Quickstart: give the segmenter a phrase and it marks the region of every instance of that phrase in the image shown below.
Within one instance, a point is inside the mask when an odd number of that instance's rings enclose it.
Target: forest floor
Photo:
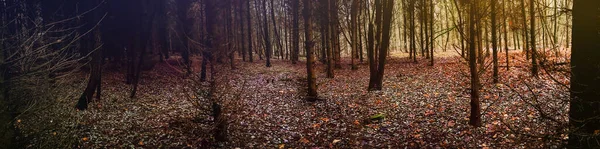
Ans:
[[[273,60],[273,67],[267,68],[262,60],[253,63],[237,62],[237,69],[231,71],[227,64],[216,66],[222,81],[218,98],[222,99],[225,116],[228,121],[228,141],[218,144],[226,148],[389,148],[407,147],[412,148],[535,148],[560,147],[568,137],[564,133],[567,122],[569,92],[564,84],[568,84],[568,76],[541,70],[540,77],[531,77],[528,65],[520,53],[511,53],[512,68],[507,71],[505,67],[500,68],[500,84],[492,84],[491,71],[482,72],[481,102],[483,126],[476,128],[468,125],[470,108],[468,66],[457,57],[437,58],[434,66],[428,66],[428,60],[420,59],[417,64],[406,58],[391,58],[387,63],[382,91],[367,92],[369,70],[367,64],[360,64],[358,70],[349,70],[349,59],[343,59],[343,69],[335,69],[335,78],[325,78],[324,66],[318,63],[317,74],[318,93],[322,101],[310,102],[304,100],[306,81],[305,63],[301,61],[295,65],[283,60]],[[104,75],[102,100],[93,102],[89,110],[76,113],[75,131],[66,131],[67,135],[76,136],[78,147],[89,148],[209,148],[214,147],[210,112],[203,106],[209,103],[198,94],[191,77],[182,75],[180,70],[167,63],[160,63],[151,71],[143,73],[137,98],[129,98],[130,86],[123,83],[123,73],[116,71],[106,71]],[[383,116],[383,120],[373,121],[367,120],[376,115]],[[506,65],[502,56],[499,64]]]

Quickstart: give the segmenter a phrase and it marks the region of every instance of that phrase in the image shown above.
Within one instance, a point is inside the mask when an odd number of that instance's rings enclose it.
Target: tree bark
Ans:
[[[356,70],[358,69],[355,62],[355,56],[358,50],[358,24],[358,17],[357,19],[358,14],[359,4],[360,4],[359,0],[354,0],[352,1],[351,16],[351,25],[350,29],[351,35],[351,64],[352,70]]]
[[[370,23],[369,28],[369,47],[368,51],[370,72],[370,79],[368,89],[369,91],[380,90],[382,89],[382,86],[384,74],[386,59],[390,43],[391,29],[391,24],[393,16],[394,0],[376,0],[375,4],[376,6],[375,13],[376,17],[375,21]],[[380,35],[375,35],[374,23],[380,24],[376,26],[381,28],[375,33]],[[375,37],[381,37],[380,40],[376,40]],[[379,45],[376,50],[376,45]],[[376,58],[376,51],[378,55],[379,54]]]
[[[299,59],[299,36],[300,38],[299,29],[299,14],[300,0],[293,0],[292,3],[292,20],[293,24],[292,35],[292,52],[291,56],[292,64],[296,64]]]
[[[271,42],[269,36],[269,28],[267,16],[268,15],[267,12],[266,1],[268,0],[263,0],[262,4],[263,10],[263,16],[264,22],[263,27],[265,46],[266,65],[266,67],[271,67],[271,55],[272,49]]]
[[[532,75],[534,76],[538,76],[538,68],[537,59],[536,40],[536,36],[535,29],[536,25],[535,16],[535,4],[534,0],[530,0],[529,8],[530,14],[530,20],[531,28],[530,26],[531,44],[531,51],[532,69]]]
[[[573,17],[571,61],[572,74],[570,83],[571,87],[571,98],[569,114],[569,122],[571,126],[568,143],[568,148],[600,148],[600,143],[598,143],[600,136],[595,135],[600,128],[600,97],[600,74],[600,50],[600,36],[598,33],[600,30],[600,21],[598,18],[600,15],[600,1],[592,0],[585,1],[579,0],[573,0]]]
[[[471,0],[469,5],[469,61],[469,65],[471,77],[471,99],[470,103],[471,107],[470,114],[470,119],[469,124],[476,127],[481,127],[481,118],[480,111],[481,111],[479,99],[479,76],[477,68],[477,64],[476,59],[477,55],[475,39],[476,38],[475,34],[476,34],[475,28],[476,20],[477,4],[478,1],[474,0]]]
[[[253,52],[252,27],[252,21],[250,7],[250,0],[247,0],[246,3],[246,10],[247,22],[246,20],[247,25],[247,29],[248,35],[247,33],[248,39],[248,57],[250,62],[253,62]]]
[[[496,14],[497,16],[496,6],[497,0],[490,0],[491,4],[491,23],[492,41],[493,57],[493,83],[498,83],[498,49],[497,30],[497,20]]]
[[[316,76],[314,71],[315,59],[314,55],[313,54],[313,47],[314,43],[312,39],[312,33],[311,18],[312,14],[310,8],[312,7],[311,0],[303,0],[304,6],[303,11],[305,38],[305,46],[304,46],[306,54],[307,59],[306,63],[307,67],[307,71],[308,93],[308,98],[311,100],[316,99],[318,95],[317,91],[316,80]]]

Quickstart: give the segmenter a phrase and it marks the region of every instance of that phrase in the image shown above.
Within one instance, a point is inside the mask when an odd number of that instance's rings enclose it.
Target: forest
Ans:
[[[596,0],[84,0],[0,0],[0,148],[304,148],[600,148],[600,1]]]

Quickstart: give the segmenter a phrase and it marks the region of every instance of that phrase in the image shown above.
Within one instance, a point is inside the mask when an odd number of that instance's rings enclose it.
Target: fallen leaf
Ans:
[[[315,124],[313,124],[313,128],[319,128],[321,124],[317,123]]]
[[[309,140],[305,138],[302,138],[298,141],[305,144],[311,142]]]
[[[144,144],[144,142],[143,141],[139,141],[138,145],[143,146]]]
[[[280,149],[284,149],[285,148],[285,144],[279,144],[278,147]]]
[[[88,137],[84,137],[83,139],[82,137],[82,141],[88,141],[90,139]]]
[[[447,127],[454,127],[455,126],[455,122],[454,121],[450,121],[447,123]]]
[[[335,140],[334,139],[332,143],[335,144],[341,141],[342,140],[336,139]]]

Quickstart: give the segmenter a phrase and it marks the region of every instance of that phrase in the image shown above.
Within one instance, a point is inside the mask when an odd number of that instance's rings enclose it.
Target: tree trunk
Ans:
[[[351,25],[350,29],[351,35],[351,64],[352,70],[356,70],[358,69],[355,62],[355,56],[358,50],[358,24],[358,17],[357,19],[358,14],[359,4],[360,4],[359,0],[354,0],[352,1],[351,16]]]
[[[521,6],[522,20],[523,34],[524,32],[523,36],[525,41],[524,40],[523,44],[525,48],[524,50],[526,53],[526,59],[528,59],[530,58],[529,49],[529,42],[528,44],[529,38],[527,28],[527,21],[525,7],[525,0],[521,0]]]
[[[296,64],[299,59],[299,36],[300,38],[299,29],[299,14],[300,0],[293,0],[292,3],[292,20],[293,24],[292,35],[292,52],[291,56],[292,64]]]
[[[326,17],[321,19],[325,20],[324,21],[324,24],[326,24],[322,26],[325,28],[325,33],[321,33],[326,35],[325,42],[326,40],[325,50],[326,48],[326,61],[327,65],[326,72],[326,77],[329,78],[334,78],[334,64],[333,39],[332,34],[333,36],[333,31],[331,25],[332,24],[330,20],[332,18],[331,9],[331,1],[333,0],[324,0],[324,3],[323,1],[324,6],[322,6],[324,9],[323,13],[324,13]]]
[[[506,13],[506,0],[503,0],[502,10],[503,12],[503,24],[504,32],[503,30],[504,36],[504,47],[505,51],[506,65],[506,70],[508,71],[510,69],[509,66],[509,59],[508,36],[507,19],[508,17]]]
[[[268,0],[263,0],[262,4],[263,10],[263,16],[264,22],[263,27],[265,46],[266,65],[266,67],[271,67],[271,55],[272,49],[271,42],[269,36],[269,28],[267,16],[268,15],[267,12],[266,1]]]
[[[430,28],[429,26],[430,31],[429,32],[430,44],[431,44],[429,48],[430,48],[429,52],[430,56],[430,66],[434,66],[434,55],[435,39],[434,35],[435,31],[434,26],[434,11],[435,13],[434,4],[434,0],[430,0],[430,7],[429,12],[430,10],[429,18],[429,22]]]
[[[497,31],[497,27],[496,14],[497,16],[496,5],[497,1],[495,0],[490,0],[491,4],[491,23],[492,41],[493,57],[493,83],[498,83],[498,48]]]
[[[600,77],[600,50],[600,36],[598,33],[600,30],[600,21],[598,18],[600,15],[600,1],[592,0],[587,1],[573,0],[573,17],[571,61],[572,74],[571,79],[571,98],[569,114],[569,122],[571,126],[568,144],[569,148],[600,148],[600,143],[598,143],[599,137],[596,132],[600,129],[600,98]]]
[[[275,6],[273,0],[270,1],[271,6],[270,11],[271,11],[271,15],[273,26],[274,35],[273,35],[277,41],[277,46],[278,50],[276,50],[281,59],[283,59],[283,48],[281,40],[281,37],[277,28],[277,24],[276,21],[274,8]]]
[[[95,51],[93,51],[92,56],[92,61],[90,64],[90,74],[87,86],[83,93],[80,97],[77,104],[76,103],[76,108],[80,110],[86,110],[93,97],[94,93],[101,90],[99,89],[101,82],[101,64],[102,54],[101,47]],[[101,45],[100,33],[99,29],[95,29],[94,34],[90,35],[88,39],[87,43],[85,47],[91,49],[95,49]],[[100,92],[98,92],[98,97],[100,96]]]
[[[306,60],[307,70],[308,94],[308,100],[312,100],[316,99],[318,95],[317,91],[316,78],[315,71],[314,73],[315,58],[313,54],[313,47],[314,43],[312,39],[311,12],[310,6],[311,8],[312,6],[310,2],[312,1],[310,0],[303,0],[304,6],[303,10],[304,26],[305,45],[304,47],[306,52],[307,62]]]
[[[476,52],[475,33],[476,35],[475,28],[476,21],[477,3],[478,1],[474,0],[470,2],[469,11],[470,9],[469,16],[469,65],[471,77],[471,99],[470,103],[471,107],[470,114],[470,119],[469,124],[476,127],[481,127],[481,121],[479,95],[479,76],[477,68],[476,57],[477,56]]]
[[[415,3],[417,3],[413,0],[411,0],[409,1],[410,5],[409,7],[410,23],[410,51],[412,51],[412,57],[414,62],[417,63],[416,54],[417,56],[416,45],[416,41],[415,28],[416,30],[415,23]]]
[[[248,35],[247,33],[248,39],[248,57],[250,62],[253,62],[253,51],[252,28],[252,21],[250,9],[250,0],[247,0],[246,3],[246,7],[247,22],[246,20],[247,25],[247,29]]]
[[[530,14],[530,20],[531,28],[530,26],[531,44],[531,51],[532,69],[532,74],[533,76],[537,76],[538,74],[537,55],[536,45],[535,22],[536,24],[535,17],[535,5],[534,0],[530,0],[530,4],[529,8]]]
[[[393,14],[394,0],[376,0],[375,5],[376,9],[375,10],[376,17],[375,21],[370,23],[369,28],[369,49],[368,49],[370,73],[370,79],[368,89],[370,91],[377,90],[381,90],[383,81],[386,59],[390,43],[391,29],[391,25]],[[374,23],[380,24],[376,26],[381,28],[374,31]],[[380,40],[375,40],[376,36],[377,38],[381,37]],[[375,45],[379,45],[376,50]],[[376,53],[379,54],[376,58]],[[375,35],[375,32],[378,34],[380,35]]]

